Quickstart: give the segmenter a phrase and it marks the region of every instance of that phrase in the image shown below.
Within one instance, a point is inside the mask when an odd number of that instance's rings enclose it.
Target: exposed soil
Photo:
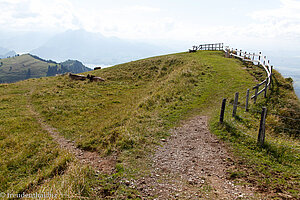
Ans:
[[[187,122],[182,126],[171,131],[171,137],[167,140],[162,140],[163,146],[158,147],[152,159],[153,165],[153,169],[150,175],[143,178],[135,183],[136,187],[141,191],[143,198],[148,199],[154,198],[163,200],[172,199],[254,199],[253,189],[246,186],[236,185],[231,181],[226,178],[226,171],[233,166],[233,162],[224,144],[208,131],[207,124],[207,117],[203,116],[198,116]]]
[[[114,172],[115,168],[115,164],[116,160],[115,156],[103,157],[102,157],[96,152],[92,152],[80,149],[81,148],[76,147],[75,142],[73,141],[68,140],[62,136],[61,135],[55,128],[46,123],[40,115],[40,114],[36,112],[31,104],[29,102],[28,107],[30,111],[35,117],[36,119],[43,129],[49,133],[55,142],[57,142],[60,146],[62,148],[70,152],[71,153],[82,163],[90,166],[99,172],[104,173],[110,174]]]

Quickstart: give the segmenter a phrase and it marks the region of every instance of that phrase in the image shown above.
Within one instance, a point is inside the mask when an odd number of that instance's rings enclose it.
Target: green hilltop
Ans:
[[[84,66],[81,62],[74,60],[69,60],[62,63],[57,63],[53,61],[49,60],[45,60],[33,55],[29,54],[25,54],[23,55],[19,55],[12,57],[0,59],[0,83],[10,83],[31,78],[38,78],[48,76],[54,76],[57,74],[61,74],[66,72],[79,73],[85,72],[91,70]]]
[[[256,192],[275,198],[279,198],[275,190],[295,198],[299,195],[299,133],[287,130],[283,131],[280,127],[297,130],[300,124],[292,120],[278,118],[277,115],[300,119],[300,103],[295,94],[290,80],[284,78],[274,70],[274,79],[271,92],[268,93],[268,98],[259,97],[257,103],[250,105],[250,112],[238,111],[236,119],[230,118],[230,106],[226,111],[225,124],[219,125],[218,120],[222,98],[226,98],[232,103],[235,92],[240,92],[241,97],[249,89],[264,79],[266,75],[263,69],[233,58],[225,58],[222,51],[199,51],[195,53],[181,53],[144,59],[90,72],[90,74],[104,78],[106,82],[95,82],[70,80],[67,76],[48,77],[37,79],[31,79],[11,84],[0,84],[0,191],[18,193],[27,192],[55,192],[63,198],[63,194],[75,197],[87,197],[93,199],[139,199],[139,191],[127,184],[123,184],[123,180],[139,179],[149,172],[150,165],[148,157],[163,138],[167,138],[170,134],[169,130],[177,126],[184,120],[196,115],[205,115],[209,117],[210,130],[227,144],[235,158],[236,171],[228,171],[229,176],[242,184],[248,184],[257,188]],[[117,158],[114,175],[97,174],[90,166],[80,164],[73,155],[61,148],[40,125],[29,110],[28,105],[32,106],[43,118],[45,122],[58,130],[63,137],[74,142],[75,146],[86,151],[97,152],[103,156],[113,155]],[[48,66],[54,66],[55,64],[38,61],[28,54],[13,58],[0,60],[3,64],[0,69],[9,74],[9,67],[18,61],[17,67],[11,70],[20,74],[36,65],[36,72],[32,72],[33,76],[46,75]],[[268,109],[266,146],[262,148],[256,145],[259,117],[258,110],[267,105]],[[200,189],[206,192],[214,192],[208,187]],[[14,79],[21,80],[21,74]],[[239,105],[244,106],[242,100]]]

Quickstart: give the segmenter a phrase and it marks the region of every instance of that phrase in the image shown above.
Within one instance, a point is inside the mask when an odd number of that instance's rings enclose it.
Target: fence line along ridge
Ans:
[[[253,103],[255,104],[259,95],[264,93],[264,98],[268,97],[267,96],[267,91],[271,89],[273,70],[273,66],[270,65],[270,60],[260,52],[258,53],[247,53],[246,51],[230,48],[222,43],[217,43],[213,44],[202,44],[197,46],[193,46],[192,49],[189,49],[189,52],[195,52],[199,50],[214,50],[225,51],[225,58],[233,58],[231,57],[237,58],[243,61],[243,63],[250,62],[259,67],[263,67],[267,75],[265,79],[261,82],[251,88],[247,89],[245,103],[245,111],[248,112],[249,110],[249,100],[253,98]],[[265,136],[266,118],[267,108],[264,106],[260,112],[261,116],[258,135],[257,142],[260,146],[263,146],[265,141]],[[239,93],[236,91],[234,100],[233,107],[232,117],[236,117],[236,109],[241,106],[238,105],[239,99]],[[223,123],[226,106],[226,99],[222,99],[222,104],[220,116],[220,123]],[[250,90],[254,90],[254,94],[250,96]],[[298,120],[297,118],[293,120]]]

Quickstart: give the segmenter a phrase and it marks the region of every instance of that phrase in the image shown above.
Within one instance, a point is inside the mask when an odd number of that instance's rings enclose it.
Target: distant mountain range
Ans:
[[[0,59],[10,57],[16,56],[14,55],[18,54],[14,51],[4,48],[0,47]]]
[[[68,59],[78,59],[85,63],[103,64],[108,65],[120,63],[161,54],[169,53],[171,49],[164,48],[157,46],[135,41],[116,38],[117,37],[106,37],[101,34],[97,33],[93,33],[82,30],[70,30],[52,37],[49,41],[42,45],[38,48],[31,51],[31,53],[48,59],[52,59],[56,60],[61,61]]]
[[[86,67],[80,62],[76,60],[68,60],[64,62],[60,63],[56,63],[55,61],[49,60],[45,60],[37,56],[29,54],[24,54],[22,55],[18,55],[8,58],[0,59],[0,83],[10,83],[31,78],[38,78],[48,76],[55,76],[56,74],[60,74],[68,72],[76,73],[80,73],[92,70]]]

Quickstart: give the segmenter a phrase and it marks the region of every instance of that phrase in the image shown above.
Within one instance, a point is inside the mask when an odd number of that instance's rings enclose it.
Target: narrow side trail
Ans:
[[[55,142],[57,142],[61,148],[66,150],[68,151],[76,157],[80,163],[91,166],[93,169],[99,172],[109,174],[113,173],[115,168],[115,162],[116,158],[113,156],[106,157],[102,157],[96,152],[92,152],[80,149],[81,148],[76,147],[75,142],[73,141],[68,140],[60,134],[58,130],[55,128],[46,123],[46,122],[38,112],[36,112],[30,100],[30,96],[31,96],[34,90],[32,90],[29,94],[28,103],[27,107],[36,119],[37,121],[44,130],[48,132]]]
[[[236,185],[231,181],[226,178],[226,171],[233,166],[233,162],[223,143],[210,133],[207,127],[207,117],[203,116],[197,116],[186,123],[182,126],[171,131],[171,137],[167,140],[163,141],[163,145],[157,149],[152,159],[153,163],[153,170],[149,176],[137,181],[136,185],[145,199],[152,197],[155,199],[167,200],[168,199],[253,199],[258,199],[251,191],[252,189],[245,186]]]

